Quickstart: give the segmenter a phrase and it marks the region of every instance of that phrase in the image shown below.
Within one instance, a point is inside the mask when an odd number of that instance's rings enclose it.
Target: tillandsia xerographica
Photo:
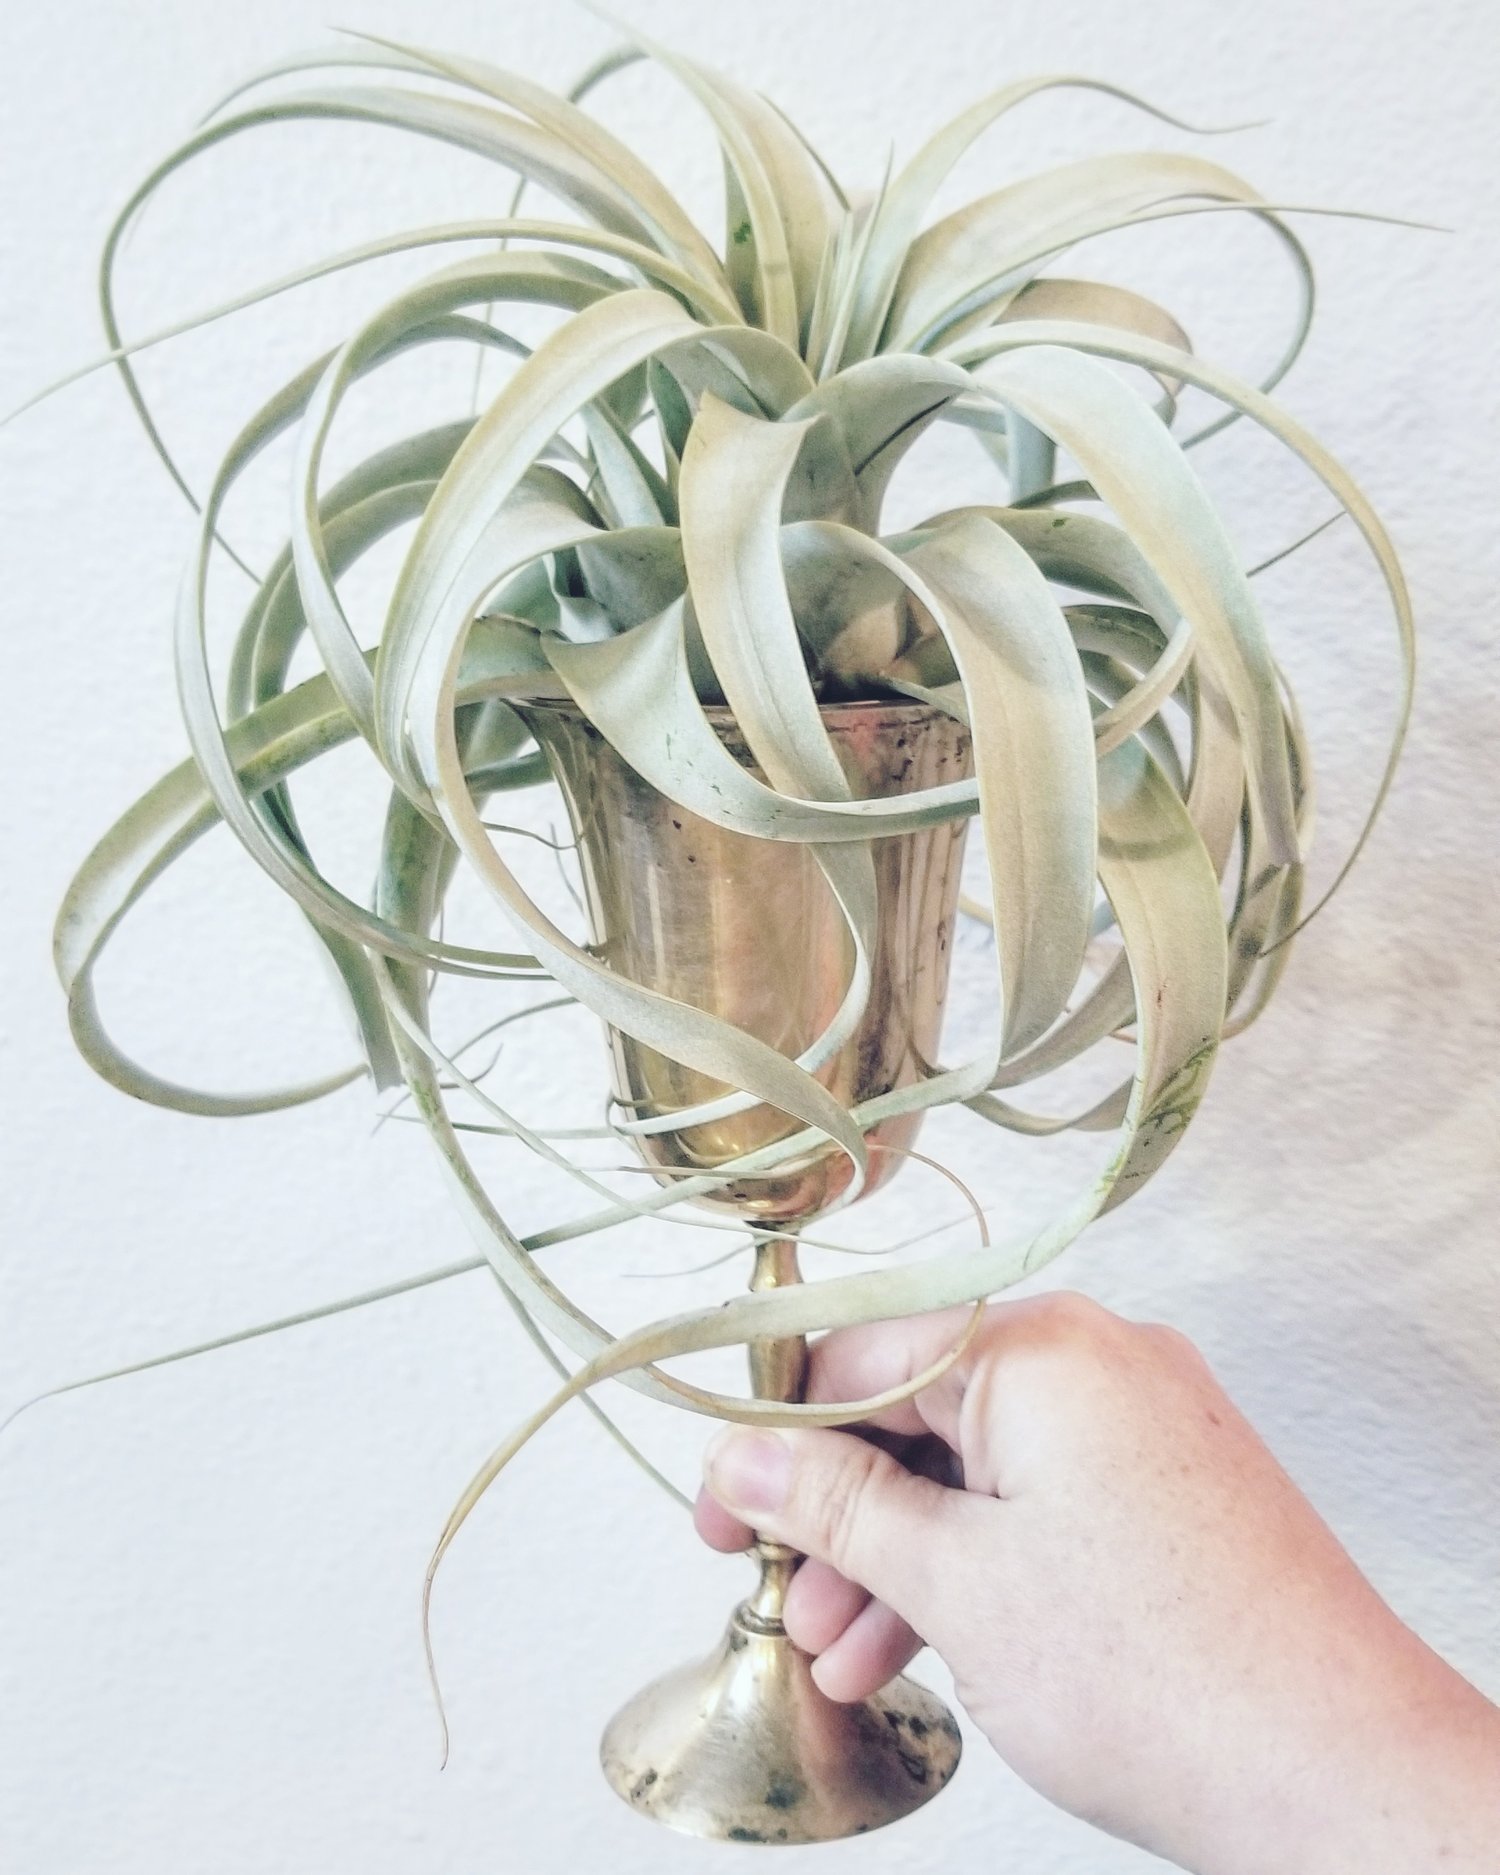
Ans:
[[[632,32],[564,98],[482,60],[366,39],[282,63],[239,86],[134,192],[109,235],[101,273],[109,356],[174,476],[130,365],[145,347],[310,280],[384,256],[462,251],[387,301],[249,418],[208,487],[176,625],[177,672],[191,757],[127,810],[80,870],[57,924],[57,959],[79,1048],[100,1073],[133,1096],[199,1114],[246,1114],[310,1100],[360,1074],[408,1093],[440,1153],[481,1253],[409,1284],[488,1264],[561,1374],[544,1329],[580,1362],[546,1411],[613,1375],[657,1398],[729,1419],[848,1419],[852,1411],[748,1401],[691,1387],[654,1364],[682,1353],[980,1300],[1034,1271],[1153,1174],[1191,1119],[1221,1041],[1265,1007],[1303,922],[1310,758],[1246,571],[1186,452],[1226,424],[1247,417],[1301,459],[1363,535],[1388,588],[1410,690],[1412,619],[1401,572],[1382,526],[1343,468],[1267,395],[1298,356],[1312,312],[1311,270],[1286,215],[1221,166],[1189,154],[1109,154],[1025,177],[933,221],[934,196],[976,138],[1035,93],[1077,86],[1153,111],[1115,86],[1071,75],[1006,84],[957,116],[867,198],[850,198],[789,120],[761,96]],[[572,1303],[499,1214],[463,1145],[452,1107],[474,1102],[521,1146],[569,1166],[565,1150],[474,1084],[436,1037],[430,1005],[444,978],[541,978],[637,1040],[802,1123],[758,1162],[762,1171],[832,1139],[863,1176],[867,1114],[841,1105],[817,1076],[860,1019],[871,839],[977,815],[988,863],[999,1013],[992,1045],[885,1097],[883,1112],[956,1104],[1023,1134],[1078,1124],[1114,1133],[1109,1157],[1039,1233],[739,1298],[614,1337]],[[851,993],[800,1058],[623,976],[543,913],[508,863],[485,801],[550,779],[513,699],[569,697],[637,773],[701,819],[758,838],[810,846],[845,914],[852,942]],[[411,230],[350,250],[165,331],[124,343],[112,306],[120,241],[161,183],[204,151],[270,123],[312,119],[378,124],[478,152],[518,178],[511,214]],[[201,1092],[163,1080],[115,1046],[95,1006],[94,968],[122,918],[176,857],[220,821],[305,914],[345,984],[364,1046],[357,1070],[254,1098]],[[1121,228],[1227,212],[1259,219],[1282,243],[1303,290],[1296,325],[1268,382],[1254,387],[1194,355],[1173,316],[1134,292],[1048,272],[1079,242]],[[324,487],[323,455],[347,392],[412,346],[488,347],[508,373],[476,416],[411,435]],[[722,150],[727,214],[721,242],[709,240],[649,167],[582,106],[594,87],[641,58],[657,61],[708,117]],[[855,799],[828,741],[819,705],[860,696],[926,699],[970,726],[975,778],[893,798]],[[223,684],[212,678],[206,588],[228,498],[264,447],[296,430],[292,536],[243,614]],[[359,737],[389,783],[378,879],[363,903],[329,883],[301,832],[289,785],[300,769]],[[884,494],[905,453],[934,425],[961,425],[979,441],[974,501],[898,533],[881,531]],[[1017,1107],[1016,1090],[1122,1032],[1134,1040],[1133,1073],[1072,1121]],[[443,895],[466,867],[512,921],[515,950],[461,946],[441,936]],[[349,618],[339,581],[378,541],[415,523],[381,621]],[[684,1185],[624,1198],[582,1169],[588,1208],[545,1233],[551,1244],[680,1204]],[[1181,440],[1172,429],[1185,386],[1218,400],[1215,420]],[[564,315],[533,349],[506,328],[517,303]],[[705,710],[729,708],[755,765],[734,758]],[[293,656],[312,645],[322,673],[291,686]],[[521,212],[527,186],[558,203],[551,219]],[[466,1493],[445,1543],[514,1440]],[[1374,807],[1385,794],[1405,718],[1404,701]],[[629,1139],[634,1121],[618,1114],[599,1136]]]

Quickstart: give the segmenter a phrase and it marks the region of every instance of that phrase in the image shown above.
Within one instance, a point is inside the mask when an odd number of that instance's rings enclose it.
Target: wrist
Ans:
[[[1439,1866],[1446,1875],[1493,1875],[1500,1832],[1500,1711],[1390,1615],[1390,1631],[1373,1638],[1358,1672],[1335,1660],[1324,1661],[1297,1720],[1281,1727],[1267,1774],[1245,1793],[1235,1827],[1202,1862],[1187,1863],[1204,1875],[1362,1875],[1426,1875]]]
[[[1492,1875],[1500,1836],[1500,1710],[1413,1636],[1408,1638],[1415,1656],[1377,1702],[1367,1732],[1351,1736],[1346,1777],[1363,1812],[1359,1820],[1347,1816],[1342,1834],[1337,1805],[1325,1804],[1310,1833],[1305,1861],[1307,1875],[1340,1875],[1354,1865],[1382,1875],[1423,1875],[1439,1866],[1450,1875]],[[1349,1859],[1356,1847],[1364,1853],[1357,1865]]]

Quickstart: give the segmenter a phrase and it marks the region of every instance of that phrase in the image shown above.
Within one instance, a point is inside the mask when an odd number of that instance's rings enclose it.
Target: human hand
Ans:
[[[710,1447],[696,1521],[701,1536],[721,1551],[745,1548],[753,1528],[806,1554],[788,1593],[784,1620],[826,1694],[843,1701],[867,1697],[929,1642],[953,1670],[959,1698],[1002,1757],[1042,1794],[1078,1815],[1203,1875],[1493,1875],[1500,1866],[1500,1712],[1433,1653],[1384,1604],[1182,1335],[1123,1320],[1078,1296],[1056,1295],[992,1306],[963,1354],[941,1379],[855,1436],[845,1431],[728,1429]],[[812,1349],[807,1397],[825,1402],[870,1397],[922,1372],[959,1338],[967,1311],[833,1333]]]

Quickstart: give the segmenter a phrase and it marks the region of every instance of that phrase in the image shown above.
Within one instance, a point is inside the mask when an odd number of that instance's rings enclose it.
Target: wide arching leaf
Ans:
[[[1265,1008],[1307,917],[1314,751],[1231,536],[1183,451],[1240,419],[1278,439],[1354,521],[1386,581],[1403,658],[1393,737],[1370,817],[1384,799],[1410,704],[1412,606],[1389,538],[1347,471],[1264,393],[1300,353],[1315,303],[1300,214],[1199,155],[1148,151],[1084,160],[1015,179],[922,226],[957,161],[1014,108],[1065,86],[1153,109],[1108,83],[1064,74],[994,85],[867,192],[847,191],[773,102],[632,30],[563,96],[478,58],[371,38],[285,59],[246,80],[130,194],[105,243],[100,282],[107,353],[126,386],[162,461],[197,505],[139,390],[132,361],[173,336],[367,262],[477,245],[462,261],[375,297],[238,430],[208,482],[176,618],[175,668],[190,757],[124,814],[82,866],[59,918],[56,957],[78,1046],[100,1073],[134,1096],[203,1115],[248,1114],[313,1098],[362,1072],[404,1091],[389,1117],[424,1126],[475,1248],[472,1257],[162,1358],[163,1362],[483,1268],[558,1377],[558,1392],[481,1466],[440,1537],[439,1558],[508,1457],[564,1403],[615,1377],[654,1400],[729,1421],[845,1423],[873,1405],[741,1400],[676,1373],[683,1354],[969,1303],[1031,1275],[1158,1171],[1193,1116],[1220,1044]],[[526,728],[527,702],[569,698],[642,781],[719,828],[810,850],[845,921],[847,966],[797,1058],[632,978],[553,920],[508,859],[523,816],[492,798],[551,780]],[[862,1190],[872,1129],[952,1106],[1017,1136],[1107,1135],[1094,1169],[1038,1224],[962,1250],[875,1263],[818,1283],[691,1305],[656,1321],[606,1325],[574,1300],[566,1258],[626,1224],[740,1234],[731,1214],[689,1220],[686,1205],[823,1155],[843,1154]],[[124,1054],[95,1000],[98,959],[139,899],[197,839],[220,822],[307,918],[347,988],[366,1062],[305,1086],[240,1094],[180,1087]],[[344,248],[125,343],[114,305],[121,244],[159,190],[201,155],[310,123],[360,124],[478,154],[508,173],[499,207]],[[882,915],[872,845],[976,818],[990,886],[958,959],[993,975],[996,1014],[958,1058],[847,1106],[829,1069],[866,1012]],[[1192,352],[1174,311],[1129,288],[1054,274],[1077,243],[1170,222],[1184,243],[1225,213],[1262,223],[1293,261],[1298,301],[1260,389]],[[540,1125],[521,1092],[449,1035],[447,978],[542,980],[547,993],[487,1029],[573,1004],[718,1084],[687,1112],[601,1118],[596,1104]],[[597,84],[650,58],[702,109],[725,172],[723,253],[640,156],[582,107]],[[888,798],[857,798],[823,724],[827,703],[917,697],[969,726],[975,777]],[[502,363],[475,380],[471,415],[442,410],[335,478],[350,390],[377,403],[386,365],[431,343]],[[370,753],[380,865],[365,891],[331,877],[298,808],[308,765],[357,738]],[[791,1117],[790,1135],[726,1163],[624,1182],[590,1153],[762,1103]],[[944,423],[977,439],[973,480],[944,512],[890,534],[882,511],[913,446]],[[241,486],[274,464],[278,439],[293,447],[290,538],[262,575],[225,536]],[[467,1146],[543,1164],[572,1196],[522,1234],[497,1201],[504,1175]],[[456,944],[444,935],[449,892],[475,886],[516,931],[515,950]],[[1134,1066],[1067,1108],[1036,1084],[1129,1046]],[[226,547],[251,576],[254,595],[220,633],[210,572]],[[371,549],[410,528],[380,604],[359,610]],[[1185,387],[1217,399],[1217,413],[1181,442],[1170,431]],[[510,303],[549,309],[546,337],[507,328]],[[518,212],[527,187],[562,204],[537,218]],[[719,734],[728,708],[747,759]]]

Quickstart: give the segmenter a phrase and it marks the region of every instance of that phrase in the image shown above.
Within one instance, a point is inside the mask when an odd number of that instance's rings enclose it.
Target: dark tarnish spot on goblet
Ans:
[[[771,1840],[760,1831],[744,1826],[736,1826],[729,1827],[727,1834],[728,1840],[749,1843],[763,1843]]]
[[[907,1773],[914,1783],[925,1784],[929,1776],[929,1766],[925,1758],[917,1752],[898,1748],[896,1755]]]
[[[883,1074],[888,1038],[883,1032],[860,1032],[858,1038],[858,1060],[856,1084],[862,1093],[884,1092],[889,1082]]]
[[[658,1780],[658,1772],[652,1767],[644,1771],[631,1788],[630,1795],[630,1801],[639,1804],[646,1794]]]
[[[796,1807],[805,1793],[802,1785],[791,1777],[773,1776],[766,1793],[765,1801],[768,1807],[780,1811],[788,1811]]]

